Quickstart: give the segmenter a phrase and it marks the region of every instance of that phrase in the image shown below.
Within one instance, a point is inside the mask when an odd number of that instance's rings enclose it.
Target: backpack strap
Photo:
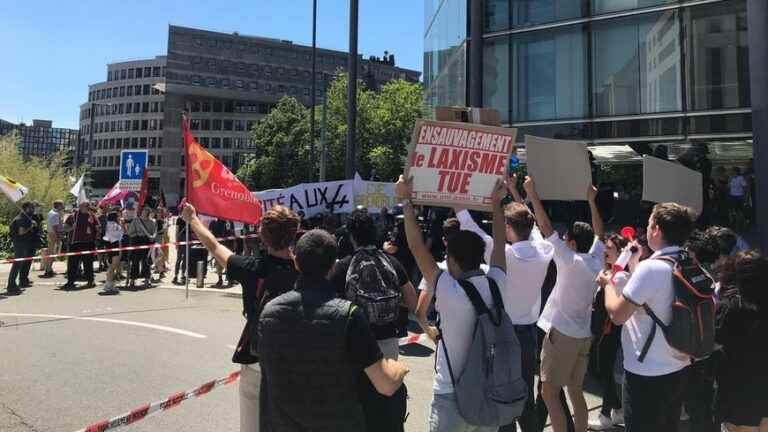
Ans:
[[[657,331],[657,327],[661,327],[663,329],[667,327],[658,317],[648,305],[644,304],[642,307],[651,319],[653,320],[654,324],[651,329],[650,333],[641,351],[638,361],[642,363],[646,357],[650,348]]]

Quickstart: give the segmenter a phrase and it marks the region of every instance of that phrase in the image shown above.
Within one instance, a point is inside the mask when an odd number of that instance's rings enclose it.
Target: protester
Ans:
[[[182,285],[186,283],[186,280],[188,271],[186,268],[186,255],[187,245],[176,245],[176,261],[174,267],[174,275],[172,283],[176,285]],[[181,216],[176,219],[176,242],[183,242],[187,240],[187,224]],[[179,273],[182,269],[182,275],[180,280],[179,278]]]
[[[103,239],[105,247],[109,249],[121,248],[124,234],[123,228],[119,219],[119,215],[115,210],[106,214],[106,224],[105,233]],[[106,280],[103,292],[105,294],[118,294],[119,290],[113,281],[117,272],[118,274],[121,258],[121,251],[106,252],[109,261],[109,265],[107,269]]]
[[[745,217],[746,215],[744,209],[746,202],[746,196],[748,184],[743,176],[739,167],[734,167],[732,171],[733,175],[729,181],[729,206],[732,212],[736,213],[740,217]],[[737,221],[731,220],[732,224]]]
[[[164,246],[159,246],[152,249],[152,254],[155,270],[158,274],[158,279],[161,280],[165,278],[168,263],[168,248],[167,243],[169,242],[167,212],[163,207],[159,207],[154,213],[155,217],[154,219],[157,227],[157,233],[155,239],[155,244]]]
[[[448,238],[447,251],[447,271],[441,271],[425,243],[410,200],[412,193],[412,184],[401,177],[396,186],[396,198],[404,203],[405,228],[408,244],[419,268],[429,286],[433,286],[436,299],[436,308],[440,316],[440,330],[421,321],[422,328],[437,344],[436,374],[433,389],[434,393],[429,420],[429,431],[434,432],[488,432],[497,430],[501,424],[493,426],[474,426],[466,421],[459,410],[454,377],[462,376],[477,320],[475,308],[461,285],[465,281],[472,285],[487,307],[504,307],[492,299],[492,285],[496,284],[495,291],[506,285],[505,268],[503,215],[500,204],[504,189],[503,185],[495,189],[493,203],[494,213],[493,246],[489,269],[486,274],[479,270],[484,256],[486,245],[481,237],[471,231],[461,231]]]
[[[723,354],[717,369],[718,394],[719,398],[718,411],[727,432],[768,432],[768,375],[765,370],[768,359],[768,346],[763,340],[768,331],[768,258],[756,250],[740,253],[726,260],[721,268],[721,317],[718,321],[716,340],[722,346]]]
[[[126,233],[130,239],[131,246],[145,246],[153,244],[157,231],[156,223],[150,218],[151,209],[145,207],[141,212],[140,216],[133,219],[130,223]],[[145,248],[130,251],[130,266],[128,284],[128,289],[136,289],[135,280],[140,277],[144,279],[143,289],[151,288],[151,267],[149,259],[149,250]]]
[[[26,202],[22,204],[22,212],[13,219],[9,228],[10,235],[14,253],[14,258],[27,258],[33,256],[34,245],[36,241],[34,235],[37,224],[32,218],[34,207],[31,202]],[[31,261],[21,261],[12,263],[6,289],[8,295],[20,295],[24,288],[31,286],[29,279],[29,273],[31,266]],[[17,284],[16,278],[20,279]]]
[[[598,288],[593,305],[591,320],[592,333],[596,340],[593,346],[593,352],[596,356],[596,366],[602,388],[602,406],[598,417],[590,420],[588,424],[588,429],[599,431],[611,429],[624,423],[621,399],[620,385],[616,381],[614,372],[617,355],[620,350],[621,326],[617,326],[612,323],[605,309],[605,290],[612,274],[612,267],[627,244],[627,240],[617,233],[611,233],[606,236],[605,242],[604,267],[597,279]]]
[[[548,409],[554,432],[565,432],[567,423],[559,395],[562,388],[566,388],[574,411],[574,426],[576,431],[584,431],[587,427],[587,407],[583,392],[583,384],[588,365],[591,342],[590,313],[595,289],[595,278],[604,265],[604,226],[596,203],[597,189],[593,186],[589,187],[586,195],[592,218],[592,226],[582,222],[575,222],[568,230],[563,241],[554,229],[536,190],[534,180],[528,176],[524,183],[525,190],[533,205],[539,229],[554,249],[554,258],[558,274],[556,284],[538,321],[538,326],[547,333],[541,350],[541,365],[542,397]]]
[[[231,224],[223,219],[218,218],[210,222],[209,229],[214,236],[219,239],[232,236]],[[218,280],[213,286],[219,288],[224,287],[223,276],[224,269],[225,267],[221,265],[216,260],[215,264]],[[221,240],[221,243],[230,250],[234,250],[232,240]],[[231,285],[228,280],[227,286]]]
[[[67,229],[70,233],[69,252],[75,252],[96,250],[96,241],[100,228],[97,218],[93,215],[88,202],[81,202],[78,206],[78,210],[68,217],[65,222]],[[93,263],[94,258],[94,254],[86,254],[69,256],[67,263],[67,282],[60,287],[64,290],[70,290],[75,289],[79,268],[82,262],[84,269],[84,275],[87,281],[86,288],[91,288],[95,287]]]
[[[397,259],[384,253],[377,246],[377,235],[376,226],[372,217],[366,209],[357,209],[349,215],[346,225],[354,250],[352,254],[336,262],[330,278],[340,297],[351,301],[362,310],[370,324],[372,331],[385,358],[397,360],[399,352],[398,337],[401,333],[400,328],[407,326],[407,311],[404,312],[405,320],[401,320],[400,304],[405,304],[410,312],[415,312],[417,301],[415,290],[406,271]],[[405,386],[393,398],[383,398],[373,386],[363,380],[360,390],[366,421],[367,432],[383,431],[392,432],[402,431],[407,409],[407,396]]]
[[[504,209],[506,242],[505,252],[506,260],[506,285],[502,292],[506,311],[515,327],[516,336],[521,345],[523,376],[528,387],[528,397],[523,414],[517,422],[523,432],[541,431],[535,413],[534,383],[537,352],[536,325],[541,307],[541,287],[546,277],[549,264],[553,257],[554,249],[550,243],[544,241],[535,226],[535,217],[523,203],[516,186],[518,180],[513,177],[507,180],[508,190],[515,200]],[[474,221],[467,210],[457,209],[456,213],[462,229],[477,233],[485,242],[485,262],[490,262],[493,245],[493,238],[485,233]],[[516,426],[512,424],[498,429],[502,431],[515,431]]]
[[[336,287],[326,279],[336,260],[337,248],[335,238],[323,230],[313,230],[304,234],[298,241],[294,249],[296,266],[300,274],[295,290],[285,293],[268,303],[262,312],[259,324],[259,355],[268,397],[265,422],[269,431],[324,431],[357,432],[365,430],[365,419],[357,388],[360,371],[364,371],[376,390],[385,395],[393,395],[398,389],[409,369],[392,359],[384,358],[361,308],[346,300],[336,298]]]
[[[655,205],[648,222],[647,241],[654,253],[650,259],[641,262],[635,267],[621,292],[613,289],[606,289],[606,308],[615,324],[623,325],[621,342],[623,351],[625,375],[624,392],[625,427],[628,432],[647,431],[677,431],[684,391],[686,369],[690,362],[690,357],[671,348],[661,332],[654,337],[647,351],[643,348],[656,324],[642,306],[648,307],[667,326],[671,321],[674,290],[671,265],[667,262],[656,258],[662,256],[679,256],[681,248],[693,230],[692,210],[675,203],[664,203]],[[640,250],[632,256],[640,255]],[[644,351],[646,356],[640,361]]]
[[[261,310],[268,301],[285,292],[292,290],[298,274],[294,265],[290,248],[296,234],[299,223],[299,217],[287,207],[274,206],[261,218],[260,235],[267,248],[267,255],[258,257],[236,255],[219,241],[204,225],[197,216],[194,207],[188,204],[183,207],[181,216],[218,263],[226,269],[229,278],[240,283],[242,287],[243,311],[246,322],[232,361],[241,365],[240,396],[240,416],[241,432],[254,432],[259,430],[260,412],[259,398],[262,376],[255,349],[256,324]]]
[[[44,274],[39,277],[43,278],[51,278],[55,276],[53,268],[54,258],[49,257],[58,254],[61,250],[61,240],[63,221],[64,203],[58,200],[53,203],[53,208],[47,213],[47,227],[46,225],[47,237],[48,255],[44,260]]]

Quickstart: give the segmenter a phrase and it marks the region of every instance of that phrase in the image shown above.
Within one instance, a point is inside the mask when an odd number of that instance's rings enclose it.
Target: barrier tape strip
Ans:
[[[401,346],[412,344],[419,344],[423,345],[430,340],[426,332],[421,334],[411,334],[408,336],[400,338],[398,345]]]
[[[32,257],[16,258],[11,258],[0,261],[0,264],[9,264],[17,262],[30,261],[36,261],[49,258],[54,258],[104,253],[122,251],[129,251],[145,249],[161,248],[168,246],[172,246],[200,244],[201,240],[194,240],[188,242],[184,241],[134,246],[129,246],[117,248],[96,249],[87,251],[69,252],[50,255],[40,255]],[[215,240],[221,241],[259,237],[257,233],[240,236],[233,236],[218,238]]]
[[[224,377],[209,382],[189,391],[176,393],[163,400],[148,404],[143,405],[129,412],[110,419],[101,421],[79,430],[76,432],[104,432],[133,424],[139,421],[175,407],[187,400],[200,397],[211,392],[215,388],[236,382],[240,377],[240,371],[236,371]]]

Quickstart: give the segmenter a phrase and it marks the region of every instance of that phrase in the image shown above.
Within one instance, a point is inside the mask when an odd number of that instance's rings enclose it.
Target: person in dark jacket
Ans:
[[[33,220],[34,205],[30,202],[25,202],[22,206],[22,212],[14,218],[9,228],[14,252],[14,258],[24,258],[33,256],[35,245],[37,241],[35,237],[36,228],[38,228],[37,222]],[[9,275],[7,287],[7,295],[19,295],[25,287],[31,286],[28,278],[31,265],[31,261],[13,262]],[[18,276],[19,283],[15,282]]]
[[[295,289],[278,297],[267,304],[259,318],[259,355],[266,386],[260,397],[268,404],[263,419],[269,431],[355,432],[365,431],[365,418],[358,389],[361,372],[365,373],[379,393],[390,396],[399,389],[408,370],[405,366],[393,359],[385,359],[361,309],[350,302],[336,297],[336,289],[327,279],[336,259],[337,249],[335,238],[325,231],[316,229],[305,233],[298,241],[294,250],[294,261],[300,274]]]
[[[83,202],[78,205],[78,210],[68,217],[65,223],[70,234],[70,241],[69,252],[75,252],[95,250],[96,240],[100,230],[98,219],[92,213],[88,202]],[[75,288],[75,282],[77,278],[80,264],[82,262],[87,283],[86,288],[91,288],[95,287],[93,267],[94,254],[86,254],[84,255],[76,255],[68,257],[67,266],[67,281],[61,288],[64,290],[70,290]]]

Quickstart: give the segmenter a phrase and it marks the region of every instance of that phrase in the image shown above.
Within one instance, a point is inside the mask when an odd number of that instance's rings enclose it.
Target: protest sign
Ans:
[[[366,207],[370,213],[375,214],[380,213],[382,208],[393,209],[397,204],[394,192],[395,183],[365,181],[356,174],[354,182],[354,203],[355,207],[360,206]]]
[[[413,201],[418,204],[452,207],[457,206],[477,210],[490,210],[491,202],[491,195],[497,179],[505,175],[509,154],[513,151],[516,133],[515,129],[461,123],[418,120],[415,126],[405,172],[406,176],[413,176]]]
[[[350,180],[301,184],[289,188],[268,190],[252,193],[261,203],[264,213],[276,204],[288,207],[294,211],[309,218],[319,214],[331,212],[340,213],[350,213],[354,208],[354,181]]]
[[[699,214],[703,208],[703,181],[702,174],[677,163],[671,162],[648,155],[643,155],[643,200],[659,203],[668,202],[673,202],[690,207]]]
[[[535,181],[538,194],[542,200],[558,200],[571,201],[586,200],[588,188],[592,183],[587,147],[585,143],[577,141],[551,139],[525,135],[527,172]]]

